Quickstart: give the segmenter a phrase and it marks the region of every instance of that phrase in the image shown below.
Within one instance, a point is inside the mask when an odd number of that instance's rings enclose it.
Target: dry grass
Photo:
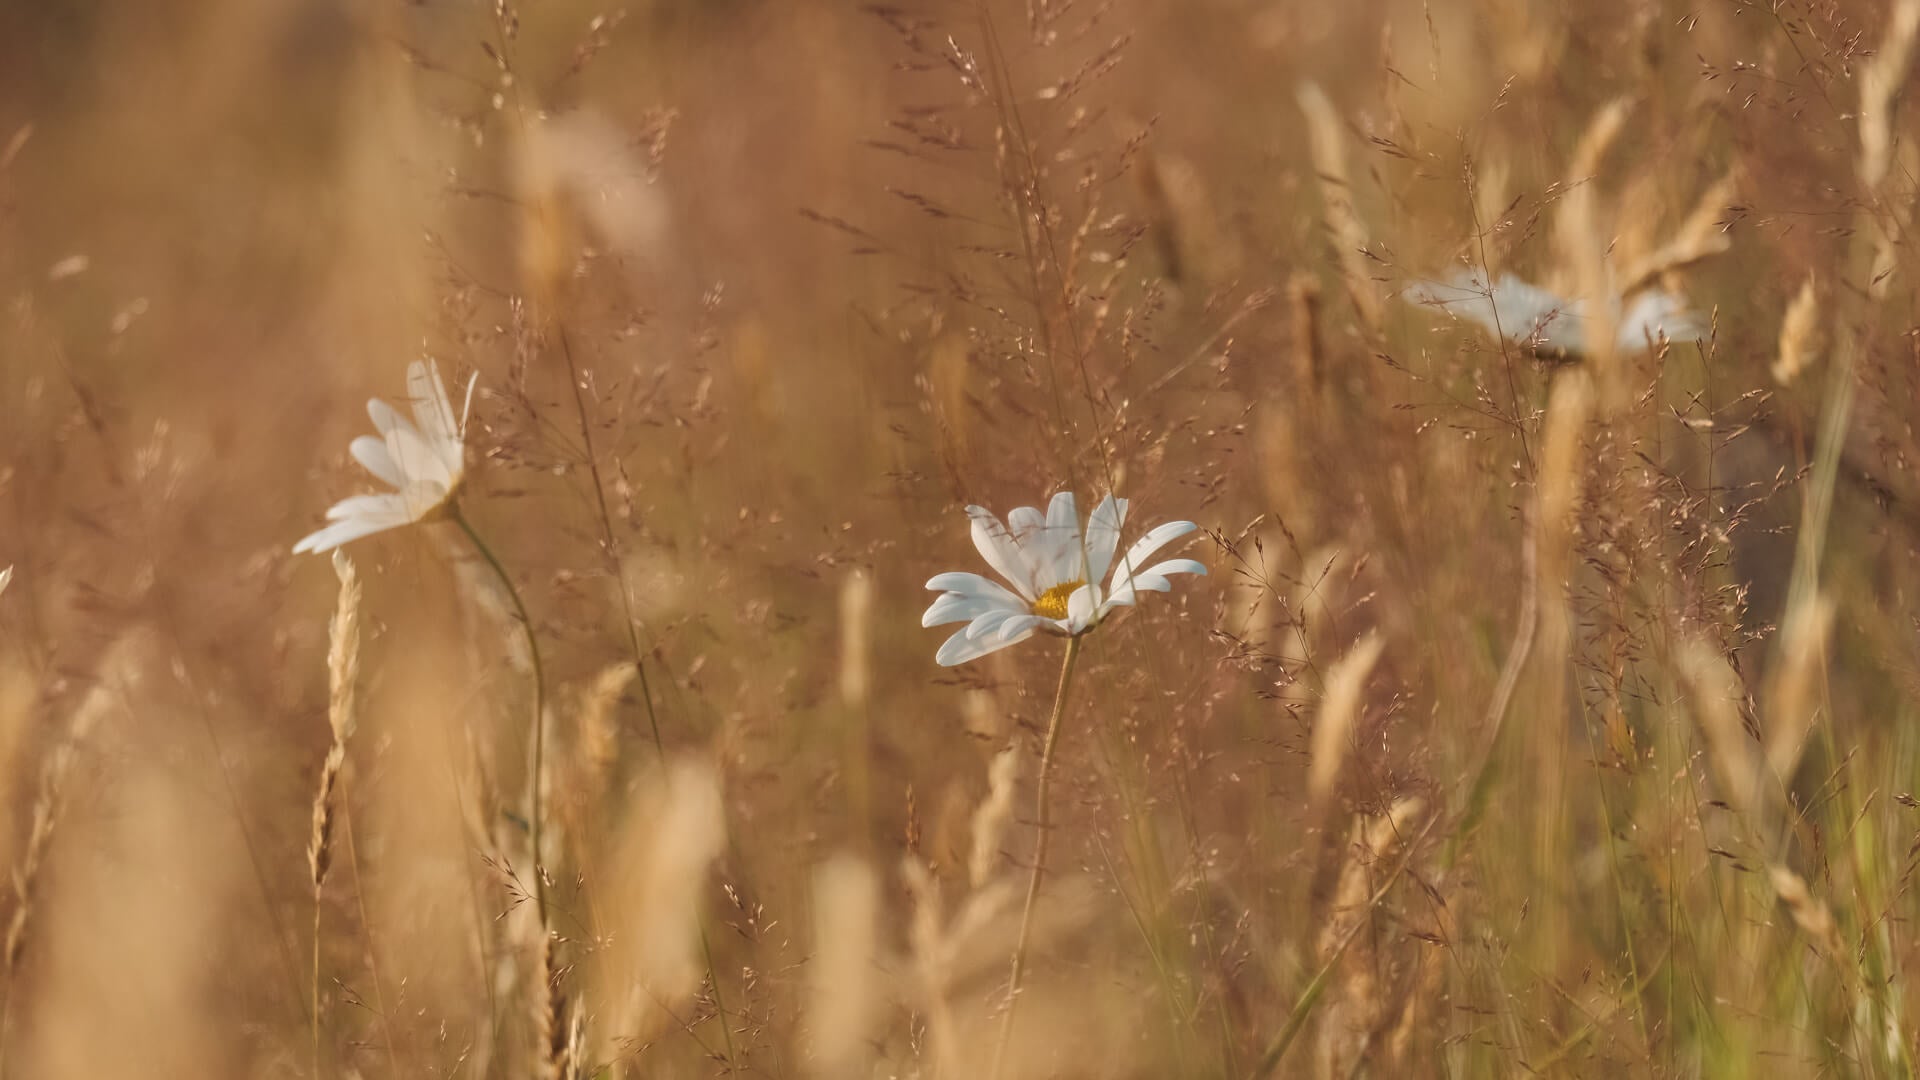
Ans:
[[[0,1074],[9,1077],[986,1077],[1103,1077],[1912,1076],[1920,1048],[1915,872],[1920,865],[1920,479],[1915,60],[1920,1],[1644,4],[1423,0],[1341,5],[1064,0],[548,5],[213,0],[194,6],[0,4],[0,569],[0,784],[4,789]],[[960,507],[1034,505],[1061,488],[1133,499],[1128,531],[1191,518],[1210,577],[1184,579],[1084,637],[1052,741],[1064,642],[1046,636],[949,670],[918,623],[933,573],[980,569]],[[345,449],[421,354],[477,384],[460,509],[502,573],[448,520],[356,541],[338,579],[289,547],[364,479]],[[1591,325],[1592,356],[1539,356],[1398,298],[1405,283],[1470,268],[1590,298],[1655,286],[1701,311],[1708,339],[1627,349]]]

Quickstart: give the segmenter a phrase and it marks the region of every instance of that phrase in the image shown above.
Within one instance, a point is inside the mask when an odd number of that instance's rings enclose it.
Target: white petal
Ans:
[[[1009,513],[1007,520],[1008,530],[1028,572],[1027,580],[1035,597],[1051,586],[1039,584],[1044,561],[1040,558],[1042,542],[1045,530],[1045,515],[1034,507],[1018,507]]]
[[[1094,625],[1101,606],[1097,587],[1090,584],[1076,589],[1068,598],[1067,631],[1070,635],[1084,632]]]
[[[1031,571],[1012,533],[990,512],[980,506],[969,506],[966,511],[971,519],[973,540],[982,557],[1027,600],[1034,600]]]
[[[1101,615],[1116,606],[1130,606],[1136,603],[1138,591],[1169,592],[1172,585],[1165,575],[1183,573],[1207,574],[1206,568],[1195,560],[1187,559],[1165,561],[1142,570],[1124,583],[1117,586],[1101,607]]]
[[[386,402],[377,398],[369,400],[367,408],[369,417],[377,432],[383,436],[398,425],[412,425]]]
[[[440,451],[433,446],[421,432],[410,423],[400,420],[386,432],[386,444],[389,455],[408,482],[420,481],[437,483],[444,489],[451,489],[459,474],[449,468]]]
[[[1056,621],[1032,614],[1014,614],[1001,621],[997,630],[990,636],[997,640],[1008,641],[1024,638],[1043,626],[1056,623]],[[990,635],[975,634],[970,630],[969,637],[986,637]]]
[[[1108,494],[1096,507],[1089,517],[1084,538],[1084,546],[1087,563],[1087,572],[1084,579],[1090,583],[1102,581],[1110,568],[1126,513],[1127,501]]]
[[[1031,632],[1009,640],[994,638],[982,640],[970,640],[964,630],[951,635],[937,652],[936,661],[943,666],[953,666],[961,664],[1010,646],[1031,636]]]
[[[1075,496],[1069,490],[1055,494],[1050,502],[1045,520],[1029,553],[1036,571],[1035,580],[1036,593],[1042,593],[1058,585],[1085,580],[1082,543]]]
[[[1139,572],[1138,576],[1149,575],[1163,577],[1174,574],[1190,573],[1205,576],[1208,572],[1204,565],[1193,559],[1174,559],[1155,564]]]
[[[925,584],[927,589],[968,595],[990,597],[1025,610],[1026,606],[1018,596],[998,583],[981,575],[968,572],[948,572],[936,575]]]
[[[395,521],[370,517],[354,517],[338,521],[305,537],[294,546],[293,553],[298,554],[310,552],[323,553],[366,536],[406,524],[405,520]]]
[[[406,501],[398,494],[384,493],[351,496],[336,503],[326,511],[326,518],[332,522],[353,518],[367,518],[379,520],[390,520],[395,524],[406,524],[411,520],[406,508]]]
[[[389,453],[385,442],[378,438],[363,435],[355,438],[350,445],[350,452],[359,463],[377,478],[396,488],[403,486],[405,482],[402,472]]]
[[[1027,616],[1031,613],[1022,608],[1017,610],[997,609],[975,618],[965,631],[970,638],[979,638],[997,633],[1008,619]]]
[[[11,581],[13,574],[13,566],[9,565],[3,569],[0,569],[0,593],[3,593]]]
[[[1144,567],[1148,558],[1167,544],[1197,530],[1198,526],[1191,521],[1172,521],[1155,527],[1134,543],[1115,567],[1113,573],[1113,589],[1116,593],[1136,570]]]
[[[1008,610],[1008,605],[988,596],[950,592],[939,596],[922,615],[922,627],[930,627],[954,622],[971,621],[990,612]],[[1024,610],[1017,600],[1007,594],[1015,612]]]
[[[1490,287],[1472,273],[1457,270],[1444,282],[1425,280],[1414,282],[1400,294],[1408,302],[1441,308],[1453,316],[1464,318],[1510,340],[1551,351],[1582,352],[1584,343],[1580,328],[1583,311],[1581,301],[1564,298],[1505,273]]]
[[[411,362],[407,375],[408,394],[419,430],[445,461],[445,449],[459,445],[458,426],[435,360]]]

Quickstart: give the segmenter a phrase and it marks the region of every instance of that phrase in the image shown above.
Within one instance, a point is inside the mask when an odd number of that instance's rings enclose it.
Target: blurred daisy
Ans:
[[[458,492],[464,475],[464,430],[476,380],[470,379],[463,408],[457,423],[435,361],[412,362],[406,376],[413,417],[411,422],[383,400],[369,400],[368,412],[379,437],[359,436],[349,447],[354,458],[375,477],[398,490],[393,493],[357,495],[343,500],[326,511],[330,524],[299,541],[293,552],[325,552],[375,533],[443,516]]]
[[[1490,287],[1474,274],[1458,270],[1445,281],[1417,280],[1400,294],[1407,302],[1438,308],[1542,354],[1584,355],[1590,351],[1587,335],[1587,309],[1585,300],[1564,298],[1505,273]],[[1705,320],[1679,297],[1655,286],[1638,290],[1630,303],[1618,295],[1607,298],[1616,332],[1616,350],[1628,352],[1649,347],[1663,336],[1671,342],[1704,340],[1709,330]]]
[[[0,593],[4,593],[11,580],[13,573],[13,567],[10,565],[5,568],[0,570]]]
[[[936,659],[944,667],[964,663],[1027,639],[1037,632],[1076,637],[1094,628],[1116,607],[1132,605],[1140,591],[1169,591],[1171,574],[1206,574],[1205,566],[1192,559],[1172,559],[1146,566],[1146,561],[1167,544],[1198,529],[1189,521],[1167,522],[1145,533],[1117,562],[1114,558],[1128,503],[1108,495],[1090,513],[1083,531],[1072,492],[1055,494],[1046,512],[1028,506],[1013,510],[1005,523],[980,506],[968,506],[973,540],[983,558],[1012,588],[971,572],[942,573],[927,581],[927,588],[942,593],[923,614],[923,627],[965,622],[939,649]],[[1099,583],[1112,569],[1112,576],[1104,591]]]

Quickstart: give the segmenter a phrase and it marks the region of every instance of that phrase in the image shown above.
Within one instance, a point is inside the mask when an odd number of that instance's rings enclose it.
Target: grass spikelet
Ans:
[[[1820,684],[1826,663],[1827,646],[1836,610],[1833,600],[1824,592],[1816,591],[1796,598],[1781,627],[1778,656],[1768,675],[1765,700],[1767,717],[1765,755],[1770,771],[1783,788],[1790,783],[1820,707]]]
[[[1920,0],[1897,0],[1884,38],[1875,54],[1863,65],[1858,78],[1860,93],[1858,125],[1861,150],[1857,172],[1860,182],[1870,193],[1878,188],[1888,174],[1891,165],[1893,140],[1891,112],[1897,93],[1905,81],[1917,32],[1920,32]]]
[[[312,1061],[316,1076],[319,1072],[322,1013],[320,996],[322,891],[331,864],[334,829],[334,793],[344,766],[347,743],[357,727],[356,695],[359,665],[361,589],[355,568],[343,552],[334,550],[331,563],[340,584],[336,610],[330,624],[328,717],[331,735],[313,803],[308,855],[313,905],[310,1005],[312,1029]]]
[[[604,776],[619,757],[619,731],[614,719],[615,706],[639,673],[637,666],[629,661],[622,661],[602,669],[582,696],[578,714],[577,747],[580,768],[588,775],[598,774],[604,784]]]
[[[1374,942],[1360,926],[1373,916],[1376,894],[1384,877],[1380,864],[1412,838],[1408,830],[1424,811],[1424,801],[1416,796],[1397,800],[1383,816],[1355,819],[1345,861],[1317,942],[1315,955],[1323,965],[1333,965],[1337,982],[1335,999],[1322,1017],[1317,1048],[1320,1076],[1344,1076],[1356,1070],[1384,1016],[1385,1000],[1376,971]]]
[[[673,762],[646,784],[625,813],[602,877],[606,885],[596,904],[607,925],[616,929],[596,958],[599,992],[593,1014],[604,1019],[594,1025],[601,1038],[619,1040],[643,1039],[657,1032],[698,989],[705,967],[700,948],[705,893],[712,863],[721,855],[727,839],[720,778],[710,763],[688,758]]]
[[[974,812],[971,824],[971,849],[968,865],[970,882],[975,889],[980,888],[993,876],[1000,854],[1000,845],[1006,825],[1011,818],[1019,768],[1020,755],[1016,746],[1010,746],[998,753],[989,769],[989,794]]]
[[[1543,424],[1538,484],[1539,511],[1535,525],[1539,568],[1544,595],[1555,596],[1564,588],[1570,564],[1575,517],[1580,504],[1583,478],[1583,443],[1594,406],[1593,382],[1583,369],[1565,373],[1555,380]],[[1549,611],[1561,606],[1550,604]]]
[[[1292,339],[1291,344],[1296,383],[1299,392],[1314,393],[1321,388],[1326,373],[1320,325],[1320,289],[1317,279],[1301,272],[1288,281],[1287,294]]]
[[[1337,255],[1345,286],[1366,327],[1377,333],[1381,327],[1382,305],[1369,273],[1365,250],[1369,239],[1356,207],[1347,160],[1345,130],[1329,98],[1317,84],[1305,81],[1296,89],[1296,100],[1306,119],[1312,160],[1318,178],[1325,224]]]
[[[855,570],[843,579],[840,595],[840,653],[839,688],[842,701],[851,711],[866,708],[871,692],[871,629],[874,588],[871,576],[862,570]]]
[[[334,791],[343,765],[346,745],[358,724],[354,698],[358,682],[361,590],[354,565],[337,549],[331,561],[340,583],[338,602],[330,627],[328,719],[332,738],[323,766],[314,802],[308,853],[311,882],[317,895],[330,868]]]
[[[1317,812],[1325,806],[1337,780],[1362,709],[1362,696],[1367,680],[1384,649],[1384,640],[1377,631],[1370,631],[1333,665],[1327,676],[1325,690],[1312,735],[1307,787],[1310,802]]]
[[[139,663],[145,640],[142,634],[130,631],[110,648],[95,682],[72,713],[65,733],[50,750],[42,766],[26,847],[13,875],[14,909],[9,921],[4,948],[4,989],[0,991],[0,1073],[4,1073],[20,961],[29,939],[45,861],[67,794],[67,785],[77,757],[99,723],[111,710],[129,701],[140,677]]]
[[[1738,173],[1730,170],[1705,191],[1669,241],[1628,267],[1621,277],[1620,291],[1625,296],[1659,276],[1673,272],[1728,251],[1732,245],[1725,224],[1726,214],[1738,197]]]
[[[542,937],[539,968],[543,976],[540,984],[544,992],[534,1003],[536,1029],[540,1036],[536,1050],[535,1075],[542,1080],[567,1080],[571,1073],[573,1032],[569,1017],[569,1000],[565,990],[567,972],[559,958],[560,941],[557,934],[549,933]]]
[[[1790,303],[1781,324],[1778,343],[1778,354],[1770,370],[1775,381],[1782,386],[1790,385],[1817,360],[1821,336],[1818,324],[1819,300],[1815,279],[1810,274]]]
[[[1605,105],[1592,117],[1573,154],[1566,176],[1567,189],[1560,199],[1555,220],[1555,235],[1564,265],[1569,269],[1576,295],[1586,299],[1583,339],[1589,344],[1590,356],[1600,388],[1600,396],[1609,413],[1624,402],[1626,391],[1623,376],[1616,370],[1614,318],[1605,300],[1611,288],[1607,266],[1609,242],[1600,220],[1599,199],[1595,177],[1608,150],[1616,140],[1630,112],[1629,102],[1622,97]]]
[[[1840,959],[1845,956],[1846,950],[1831,912],[1826,902],[1813,896],[1803,878],[1786,867],[1775,865],[1768,868],[1768,876],[1776,894],[1785,905],[1794,922],[1815,947],[1831,958]]]
[[[866,1076],[870,1070],[872,1024],[879,1004],[877,931],[879,915],[878,881],[870,865],[855,856],[836,854],[813,872],[813,955],[807,1025],[810,1036],[812,1073],[824,1077]]]
[[[1695,717],[1707,738],[1708,756],[1723,799],[1738,812],[1754,810],[1757,791],[1755,759],[1740,715],[1745,695],[1740,679],[1723,653],[1703,639],[1693,637],[1680,645],[1678,663],[1693,698]]]

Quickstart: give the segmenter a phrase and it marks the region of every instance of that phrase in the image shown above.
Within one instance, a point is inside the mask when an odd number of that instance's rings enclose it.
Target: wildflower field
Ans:
[[[854,5],[823,0],[225,0],[168,4],[0,2],[0,569],[0,1078],[618,1078],[1911,1077],[1920,1058],[1920,247],[1920,118],[1912,107],[1920,0],[912,0]]]

